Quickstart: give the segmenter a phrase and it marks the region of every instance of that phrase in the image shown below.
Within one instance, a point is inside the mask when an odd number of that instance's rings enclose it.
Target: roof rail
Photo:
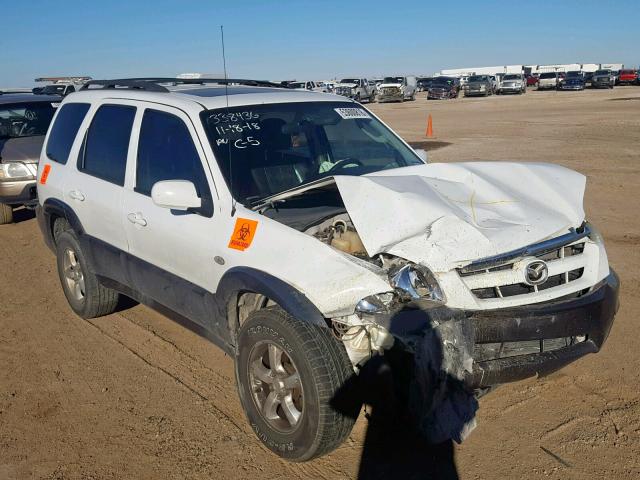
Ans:
[[[229,85],[233,84],[251,86],[283,88],[282,85],[263,80],[241,79],[209,78],[188,79],[180,78],[148,77],[150,78],[134,78],[107,80],[92,80],[84,84],[81,90],[89,90],[93,86],[99,86],[103,89],[114,89],[119,88],[134,89],[157,92],[169,92],[170,90],[162,84],[169,84],[169,86],[186,85],[197,85],[212,84]]]

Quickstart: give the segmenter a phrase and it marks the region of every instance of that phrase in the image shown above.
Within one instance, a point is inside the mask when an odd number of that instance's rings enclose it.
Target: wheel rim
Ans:
[[[63,269],[66,286],[69,293],[77,300],[83,300],[85,295],[85,282],[82,268],[74,250],[70,249],[66,249],[63,258]]]
[[[303,389],[299,373],[291,357],[279,346],[273,343],[267,341],[256,344],[249,355],[248,372],[248,378],[254,403],[262,418],[273,428],[281,432],[288,433],[294,431],[301,422],[304,410],[304,400]]]

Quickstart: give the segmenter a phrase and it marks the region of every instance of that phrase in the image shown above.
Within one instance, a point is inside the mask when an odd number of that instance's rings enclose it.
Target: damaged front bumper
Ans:
[[[619,279],[612,270],[608,277],[586,293],[578,297],[510,308],[476,311],[451,309],[444,307],[429,309],[406,309],[393,314],[376,316],[376,323],[385,328],[402,344],[404,350],[412,354],[424,350],[424,342],[434,336],[427,333],[435,331],[440,343],[442,362],[440,370],[454,377],[470,388],[479,389],[520,380],[538,375],[543,376],[560,369],[587,354],[598,352],[608,335],[618,308]],[[456,365],[455,371],[451,371],[451,365]],[[446,326],[460,324],[454,328]]]

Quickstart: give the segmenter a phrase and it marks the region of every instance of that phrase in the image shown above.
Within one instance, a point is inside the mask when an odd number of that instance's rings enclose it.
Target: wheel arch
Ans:
[[[260,270],[249,267],[233,267],[224,274],[219,284],[216,295],[220,297],[220,305],[224,310],[223,314],[227,317],[228,325],[234,344],[236,339],[236,333],[242,321],[251,312],[270,305],[275,304],[298,320],[322,327],[328,328],[328,324],[319,309],[301,292],[297,288],[270,274]]]
[[[55,251],[55,241],[54,226],[57,219],[62,219],[66,220],[70,227],[79,237],[84,235],[85,231],[79,219],[71,207],[61,200],[53,198],[48,198],[41,206],[36,207],[36,214],[39,226],[46,244],[52,251]]]

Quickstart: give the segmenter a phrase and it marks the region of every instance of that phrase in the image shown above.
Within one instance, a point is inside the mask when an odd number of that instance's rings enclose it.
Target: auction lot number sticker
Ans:
[[[341,108],[335,108],[334,110],[344,119],[367,119],[371,118],[369,114],[362,108],[352,108],[345,107]]]

